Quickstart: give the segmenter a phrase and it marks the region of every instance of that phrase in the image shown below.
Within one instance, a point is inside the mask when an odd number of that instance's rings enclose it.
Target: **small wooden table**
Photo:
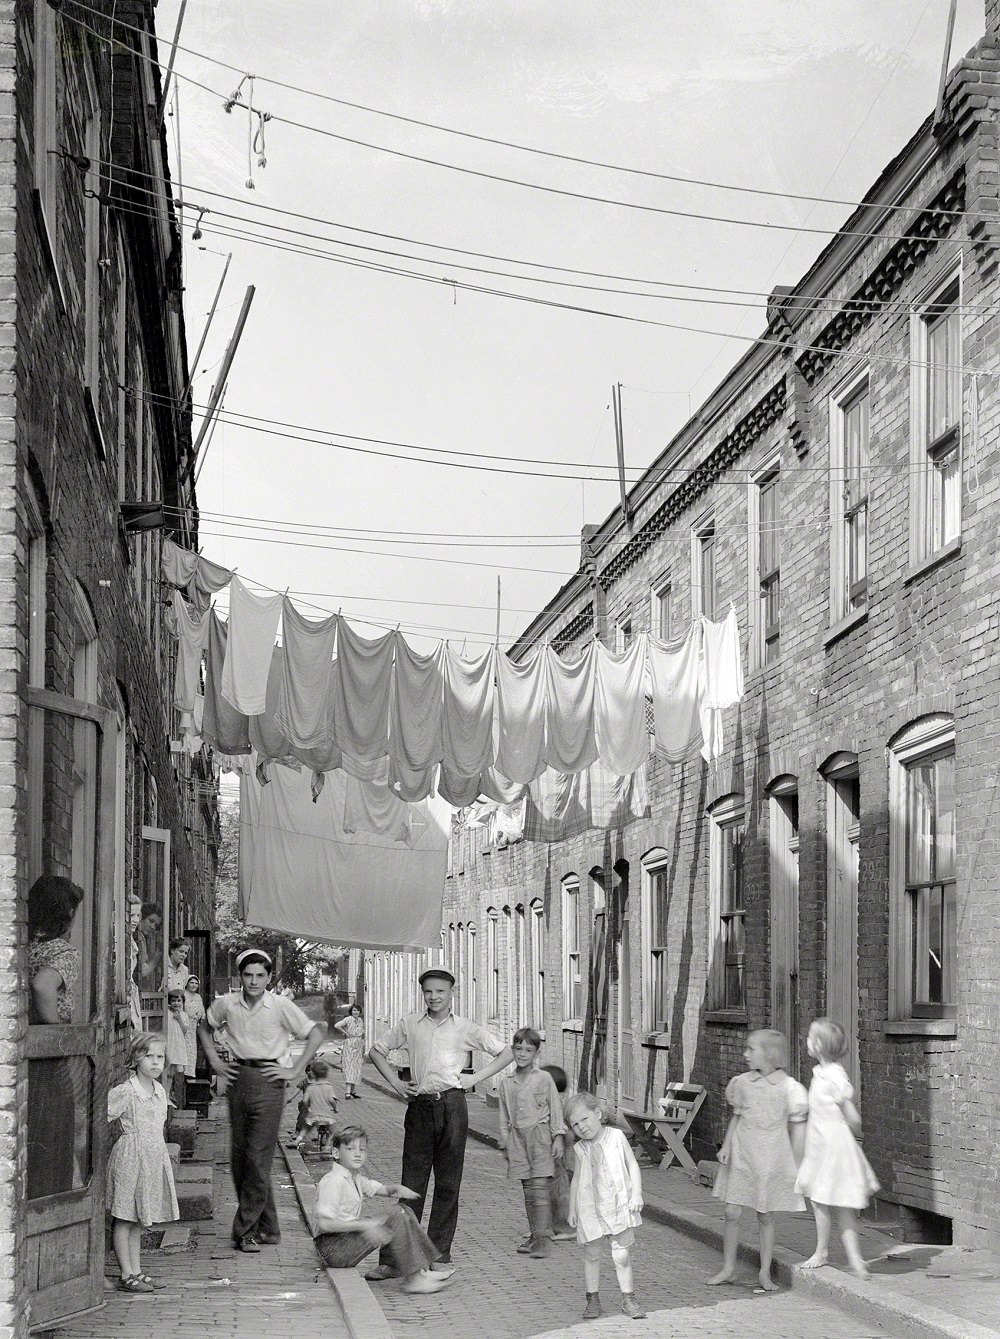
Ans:
[[[706,1096],[706,1090],[700,1085],[673,1083],[667,1085],[661,1111],[655,1112],[639,1112],[623,1111],[623,1115],[641,1146],[655,1164],[664,1170],[676,1159],[681,1166],[693,1174],[698,1170],[683,1142]]]

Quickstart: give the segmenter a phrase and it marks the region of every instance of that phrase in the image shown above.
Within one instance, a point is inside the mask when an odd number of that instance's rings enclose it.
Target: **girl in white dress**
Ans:
[[[805,1150],[795,1187],[811,1200],[817,1228],[817,1244],[814,1253],[799,1267],[814,1268],[827,1264],[832,1212],[836,1215],[844,1248],[852,1273],[864,1280],[870,1275],[860,1251],[856,1227],[856,1210],[866,1207],[871,1196],[880,1186],[855,1137],[861,1134],[861,1118],[853,1101],[854,1091],[841,1062],[848,1049],[845,1031],[831,1019],[821,1018],[812,1022],[807,1037],[807,1051],[817,1062],[808,1094],[809,1112],[805,1140]]]
[[[141,1271],[140,1248],[142,1228],[155,1223],[178,1220],[179,1214],[171,1166],[164,1138],[164,1126],[167,1114],[167,1098],[159,1079],[165,1066],[165,1040],[161,1033],[141,1032],[133,1038],[129,1054],[131,1077],[108,1092],[108,1120],[121,1122],[122,1132],[112,1149],[107,1168],[107,1206],[113,1221],[112,1242],[121,1273],[119,1289],[131,1293],[152,1293],[162,1286]]]
[[[743,1056],[750,1070],[733,1078],[726,1088],[726,1100],[734,1110],[718,1159],[721,1169],[712,1194],[724,1200],[723,1269],[706,1281],[712,1286],[733,1281],[736,1275],[739,1225],[744,1207],[755,1209],[758,1220],[760,1251],[759,1287],[767,1293],[777,1289],[771,1275],[775,1227],[773,1213],[803,1211],[806,1203],[795,1188],[797,1165],[802,1158],[808,1101],[804,1087],[785,1072],[788,1045],[782,1033],[772,1030],[759,1030],[749,1033]]]
[[[622,1295],[622,1311],[633,1320],[646,1317],[635,1296],[630,1249],[634,1242],[633,1228],[641,1226],[642,1190],[640,1169],[622,1130],[604,1125],[604,1109],[591,1093],[578,1092],[565,1103],[565,1119],[578,1140],[575,1146],[575,1169],[570,1191],[569,1224],[576,1227],[578,1242],[583,1245],[586,1298],[583,1319],[596,1319],[602,1315],[599,1294],[601,1243],[604,1237],[610,1238],[612,1257]]]

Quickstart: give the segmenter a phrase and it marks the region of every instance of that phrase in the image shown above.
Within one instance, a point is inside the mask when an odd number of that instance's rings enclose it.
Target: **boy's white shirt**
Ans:
[[[358,1220],[361,1216],[364,1197],[386,1194],[386,1186],[365,1176],[362,1171],[355,1173],[338,1163],[322,1179],[319,1185],[314,1210],[314,1224],[322,1217],[342,1222]]]

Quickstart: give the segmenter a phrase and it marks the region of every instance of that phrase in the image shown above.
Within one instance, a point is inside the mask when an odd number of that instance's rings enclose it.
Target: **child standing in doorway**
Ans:
[[[112,1241],[121,1276],[118,1288],[131,1294],[153,1293],[163,1286],[142,1271],[140,1259],[141,1229],[155,1223],[178,1220],[179,1214],[170,1159],[164,1139],[164,1126],[167,1114],[167,1096],[159,1080],[165,1065],[165,1040],[161,1033],[141,1032],[133,1039],[129,1054],[130,1077],[108,1092],[108,1120],[121,1122],[122,1131],[110,1154],[107,1170],[107,1206],[113,1220]]]
[[[555,1156],[562,1157],[564,1124],[561,1102],[551,1075],[535,1066],[542,1039],[534,1028],[524,1027],[515,1032],[512,1047],[516,1067],[513,1075],[504,1078],[499,1085],[499,1111],[500,1141],[508,1162],[508,1176],[521,1179],[531,1237],[517,1248],[519,1253],[543,1259],[550,1254],[552,1223],[550,1201],[550,1187],[555,1170]]]
[[[634,1320],[646,1317],[635,1295],[630,1248],[634,1243],[634,1228],[641,1226],[642,1188],[638,1164],[622,1130],[604,1125],[604,1108],[591,1093],[578,1092],[566,1102],[565,1117],[578,1142],[575,1146],[575,1170],[571,1186],[569,1222],[577,1228],[577,1241],[583,1245],[586,1303],[582,1319],[596,1319],[602,1315],[599,1292],[601,1241],[610,1238],[612,1257],[622,1295],[622,1312]]]
[[[184,1073],[187,1066],[188,1052],[187,1034],[193,1025],[185,1010],[184,990],[177,989],[168,991],[168,1009],[166,1017],[166,1059],[163,1084],[172,1105],[179,1106],[183,1103]]]
[[[879,1183],[856,1138],[861,1132],[861,1119],[853,1100],[855,1091],[841,1062],[848,1050],[846,1034],[839,1024],[827,1018],[815,1019],[807,1035],[807,1053],[816,1060],[808,1096],[808,1120],[805,1131],[805,1151],[797,1178],[797,1189],[811,1200],[817,1228],[817,1242],[814,1254],[799,1267],[814,1268],[827,1264],[832,1212],[836,1217],[850,1268],[859,1279],[871,1277],[858,1245],[856,1211],[867,1206],[871,1195],[879,1189]]]
[[[712,1193],[726,1202],[722,1269],[706,1281],[712,1286],[733,1281],[736,1275],[739,1224],[745,1206],[756,1210],[758,1220],[760,1249],[759,1291],[775,1291],[777,1287],[771,1276],[776,1212],[803,1211],[806,1203],[795,1188],[797,1165],[802,1158],[808,1101],[804,1087],[785,1072],[788,1045],[782,1033],[772,1030],[759,1030],[749,1033],[743,1055],[749,1069],[729,1081],[725,1098],[734,1111],[718,1159],[721,1169]]]

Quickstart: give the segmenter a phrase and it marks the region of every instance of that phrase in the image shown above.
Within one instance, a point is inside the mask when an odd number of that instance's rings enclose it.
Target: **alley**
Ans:
[[[393,1282],[371,1285],[396,1336],[406,1339],[432,1335],[464,1339],[473,1335],[520,1339],[588,1334],[599,1339],[618,1335],[724,1339],[760,1335],[775,1339],[859,1339],[891,1333],[788,1290],[768,1296],[753,1292],[754,1274],[744,1266],[738,1287],[713,1289],[703,1283],[719,1264],[711,1248],[646,1219],[635,1252],[637,1293],[650,1314],[645,1322],[628,1321],[619,1313],[619,1297],[609,1257],[602,1273],[602,1300],[606,1315],[601,1321],[582,1323],[583,1289],[580,1252],[573,1242],[556,1246],[549,1260],[534,1260],[514,1253],[525,1227],[519,1184],[506,1182],[504,1159],[494,1150],[470,1138],[467,1154],[459,1229],[452,1255],[459,1269],[450,1285],[436,1297],[410,1299]],[[401,1103],[368,1085],[362,1086],[363,1101],[347,1105],[347,1119],[361,1123],[368,1131],[370,1174],[391,1182],[399,1178],[403,1113]],[[312,1154],[306,1162],[317,1181],[329,1165]]]

